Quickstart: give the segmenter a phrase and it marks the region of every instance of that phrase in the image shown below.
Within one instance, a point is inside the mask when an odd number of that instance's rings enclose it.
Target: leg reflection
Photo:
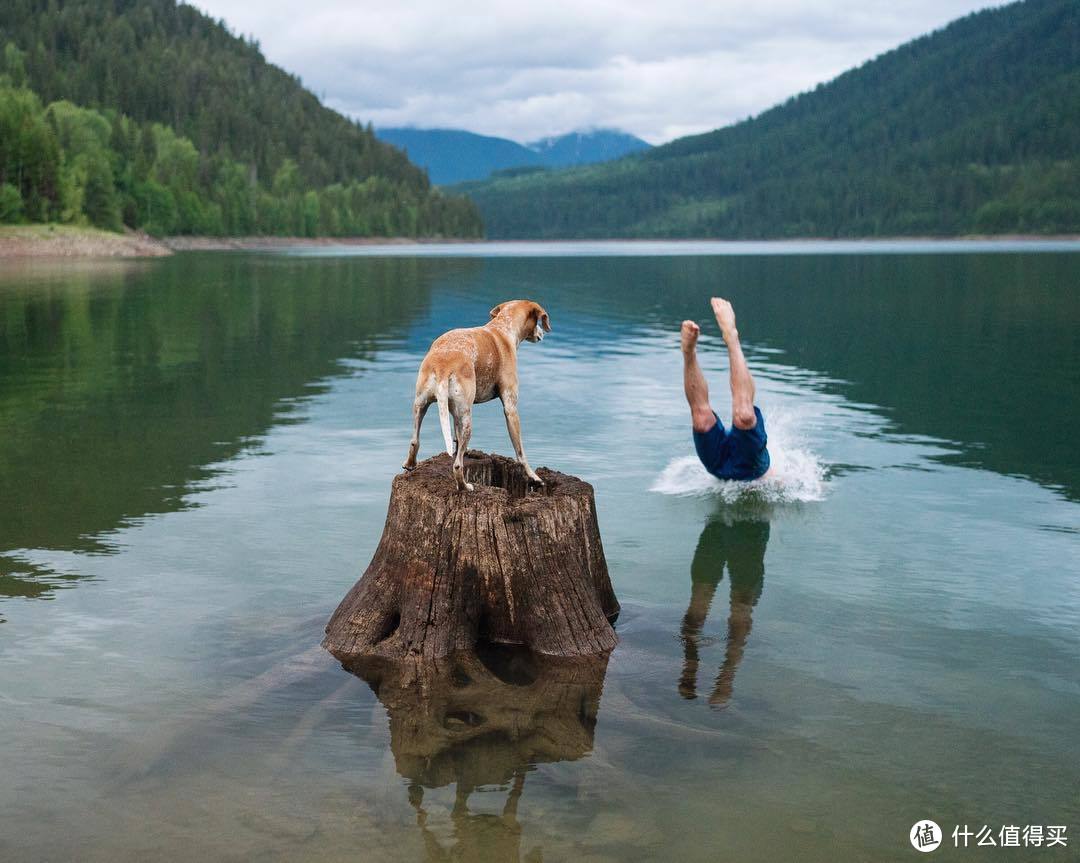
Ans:
[[[681,629],[681,637],[684,647],[684,664],[678,687],[678,691],[683,698],[692,699],[697,698],[696,683],[699,664],[699,641],[717,585],[722,575],[723,569],[722,561],[711,573],[708,580],[693,578],[695,571],[692,567],[692,582],[690,603],[684,617]]]
[[[679,694],[688,699],[697,698],[697,678],[702,633],[716,589],[722,577],[726,565],[729,577],[730,606],[724,659],[708,702],[715,706],[726,706],[732,695],[736,670],[743,656],[752,624],[752,610],[762,593],[764,577],[764,558],[769,536],[769,523],[765,521],[730,521],[723,517],[715,517],[706,524],[700,537],[691,567],[691,597],[681,628],[681,637],[684,647],[684,663],[678,686]]]

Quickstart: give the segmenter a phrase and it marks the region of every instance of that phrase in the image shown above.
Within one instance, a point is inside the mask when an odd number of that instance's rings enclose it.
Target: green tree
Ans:
[[[23,204],[21,194],[16,187],[8,183],[2,183],[0,187],[0,222],[7,223],[13,223],[21,220],[23,213]]]
[[[113,133],[109,121],[97,111],[81,108],[65,100],[51,104],[45,112],[50,128],[54,130],[62,153],[60,214],[63,220],[76,221],[82,218],[99,227],[117,231],[121,227],[120,204],[113,173],[112,154],[108,146]]]
[[[25,55],[13,42],[7,42],[4,49],[3,70],[15,87],[23,87],[26,82]]]

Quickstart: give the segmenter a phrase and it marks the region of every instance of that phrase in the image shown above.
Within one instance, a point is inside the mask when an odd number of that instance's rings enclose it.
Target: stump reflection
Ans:
[[[414,807],[429,860],[530,860],[537,852],[521,858],[521,825],[516,818],[528,771],[537,764],[576,760],[591,752],[608,656],[588,659],[564,660],[543,657],[520,648],[482,645],[474,651],[458,653],[435,666],[395,663],[373,658],[348,665],[348,669],[366,681],[389,713],[390,743],[398,773],[409,781],[409,803]],[[455,783],[455,801],[451,815],[454,842],[446,848],[429,828],[423,802],[425,789],[439,788]],[[504,786],[507,790],[501,815],[469,812],[469,796],[481,786]]]

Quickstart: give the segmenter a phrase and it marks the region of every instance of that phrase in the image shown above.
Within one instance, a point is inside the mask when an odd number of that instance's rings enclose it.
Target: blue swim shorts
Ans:
[[[693,438],[698,456],[709,473],[723,480],[754,480],[760,478],[768,469],[770,464],[764,418],[759,408],[755,405],[754,410],[758,421],[754,428],[746,430],[733,427],[726,431],[718,416],[716,423],[709,431],[703,433],[693,432]]]

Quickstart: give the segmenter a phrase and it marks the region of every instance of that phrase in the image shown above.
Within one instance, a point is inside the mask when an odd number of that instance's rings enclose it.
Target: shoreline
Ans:
[[[367,247],[466,244],[476,245],[574,243],[674,244],[713,243],[787,243],[844,244],[914,242],[931,243],[1042,242],[1080,242],[1080,234],[1050,235],[1013,234],[987,235],[963,235],[952,237],[920,236],[829,238],[810,237],[759,239],[679,238],[535,239],[502,240],[451,238],[371,237],[300,237],[254,236],[235,237],[181,236],[155,238],[141,232],[131,231],[116,233],[88,227],[48,224],[0,226],[0,259],[59,259],[167,257],[177,252],[196,251],[260,251],[296,247],[316,248],[342,246]]]
[[[159,241],[171,251],[199,251],[260,250],[296,247],[419,245],[486,242],[482,239],[445,238],[379,237],[306,237],[256,236],[234,237],[191,236],[181,235],[163,238]]]
[[[47,259],[132,258],[163,257],[171,255],[173,251],[158,240],[142,232],[129,231],[118,233],[88,227],[52,224],[0,225],[0,259]]]
[[[257,251],[292,247],[363,246],[442,244],[485,241],[456,238],[365,237],[317,237],[246,236],[242,237],[181,236],[157,238],[142,232],[129,230],[118,233],[91,227],[55,224],[29,224],[25,225],[0,225],[0,259],[58,259],[167,257],[179,251]]]

